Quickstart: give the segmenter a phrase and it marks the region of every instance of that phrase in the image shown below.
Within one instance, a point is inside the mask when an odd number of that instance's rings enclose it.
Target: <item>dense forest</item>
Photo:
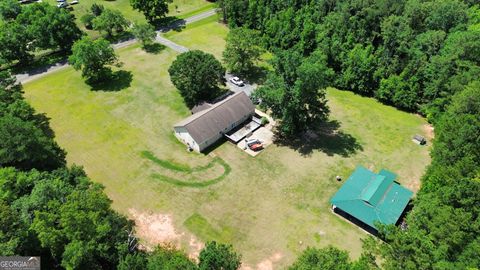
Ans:
[[[244,27],[257,30],[262,34],[264,47],[276,55],[287,53],[291,55],[299,54],[306,58],[314,54],[322,54],[326,58],[327,66],[335,72],[330,84],[340,89],[350,90],[363,95],[372,96],[384,102],[405,110],[419,112],[427,116],[430,122],[436,121],[440,112],[444,111],[453,94],[460,91],[480,75],[479,61],[480,53],[480,11],[476,1],[442,0],[431,1],[413,0],[406,1],[390,0],[351,0],[347,1],[321,0],[261,0],[257,1],[239,0],[221,0],[220,5],[226,22],[232,27]]]
[[[262,39],[262,46],[274,54],[272,62],[274,68],[258,95],[283,122],[286,118],[282,114],[288,111],[288,105],[296,96],[305,97],[304,102],[311,107],[311,89],[307,86],[298,88],[302,65],[315,64],[324,87],[326,81],[332,86],[375,98],[404,110],[421,113],[434,123],[436,136],[431,154],[432,162],[422,179],[422,187],[413,203],[413,210],[406,216],[407,228],[384,227],[380,232],[381,241],[371,238],[364,245],[365,258],[376,256],[382,258],[381,267],[387,269],[476,269],[480,266],[480,168],[480,9],[478,1],[438,0],[433,1],[411,0],[406,1],[388,0],[345,0],[341,1],[325,0],[265,0],[253,1],[221,0],[220,5],[224,21],[232,28],[247,28],[258,32]],[[305,254],[298,260],[304,259],[303,269],[356,269],[359,267],[321,263],[322,254],[314,254],[307,258]]]

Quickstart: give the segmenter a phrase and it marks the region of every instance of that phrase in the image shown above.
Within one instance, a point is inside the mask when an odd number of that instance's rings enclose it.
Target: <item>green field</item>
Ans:
[[[112,1],[90,0],[80,0],[79,4],[71,6],[72,8],[72,12],[76,17],[78,23],[83,30],[86,30],[80,20],[82,16],[90,11],[90,7],[95,3],[100,4],[107,8],[120,10],[127,19],[133,22],[146,22],[144,15],[131,7],[129,0],[116,0]],[[173,2],[169,4],[169,12],[168,16],[175,16],[179,18],[185,18],[211,9],[215,8],[215,3],[212,3],[205,0],[173,0]],[[53,5],[57,4],[56,0],[45,0],[43,1]],[[97,35],[93,31],[89,31],[93,35]]]
[[[244,264],[252,266],[271,262],[275,267],[287,265],[307,246],[325,246],[331,244],[349,251],[355,258],[361,253],[361,240],[367,235],[362,230],[331,213],[328,201],[341,184],[335,180],[335,175],[348,176],[358,163],[375,170],[386,168],[398,174],[400,183],[416,190],[425,166],[429,163],[428,147],[420,147],[410,142],[413,134],[426,134],[425,120],[415,114],[409,114],[381,104],[373,99],[359,96],[350,92],[328,89],[328,96],[332,119],[340,126],[338,133],[307,141],[295,147],[272,145],[254,159],[230,143],[222,144],[206,156],[187,152],[186,147],[175,139],[172,128],[174,123],[190,114],[169,78],[167,70],[177,54],[168,48],[157,54],[146,54],[138,44],[118,50],[123,70],[131,72],[132,80],[124,83],[125,88],[117,91],[93,90],[83,82],[79,72],[66,68],[25,85],[25,96],[38,112],[44,113],[49,117],[58,142],[66,150],[68,163],[82,165],[92,179],[105,185],[107,194],[113,201],[114,208],[141,223],[154,234],[158,223],[148,223],[148,217],[154,219],[155,215],[168,215],[178,235],[175,239],[189,252],[196,251],[192,239],[200,242],[214,239],[230,243],[243,254]],[[187,47],[205,49],[220,56],[227,30],[213,21],[192,26],[181,32],[166,35],[171,39]],[[180,183],[204,183],[213,179],[217,181],[203,185],[185,185]],[[147,245],[153,240],[145,237],[141,240]],[[141,212],[143,219],[137,218]]]
[[[163,35],[169,39],[188,48],[202,50],[210,53],[216,56],[219,61],[222,57],[222,53],[225,46],[225,38],[228,32],[228,29],[225,25],[217,23],[220,17],[217,15],[189,24],[180,32],[171,31]]]

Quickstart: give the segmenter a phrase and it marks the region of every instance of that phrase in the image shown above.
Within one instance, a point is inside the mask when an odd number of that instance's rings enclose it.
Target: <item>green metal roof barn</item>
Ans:
[[[401,186],[395,182],[396,174],[383,169],[377,174],[359,165],[352,174],[332,198],[330,201],[334,208],[338,208],[362,222],[375,229],[377,229],[373,223],[378,222],[385,224],[395,224],[405,209],[413,194],[413,192]]]

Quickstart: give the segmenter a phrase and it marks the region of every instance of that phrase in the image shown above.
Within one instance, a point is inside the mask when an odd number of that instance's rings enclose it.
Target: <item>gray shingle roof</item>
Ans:
[[[194,114],[179,122],[174,127],[185,127],[194,140],[199,144],[200,144],[209,139],[217,136],[220,132],[224,132],[225,129],[230,130],[232,124],[240,120],[246,116],[254,112],[255,106],[247,95],[243,91],[237,93],[214,105],[208,109],[202,111]]]

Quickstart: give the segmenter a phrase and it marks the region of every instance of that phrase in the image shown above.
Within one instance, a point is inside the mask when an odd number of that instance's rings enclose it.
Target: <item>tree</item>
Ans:
[[[6,23],[0,28],[0,58],[8,63],[11,63],[17,60],[24,63],[31,59],[32,55],[27,51],[29,51],[28,47],[29,39],[28,39],[25,27],[21,25],[15,21]]]
[[[202,270],[218,269],[229,270],[235,270],[240,268],[241,262],[241,255],[237,254],[233,249],[231,245],[220,244],[213,241],[207,243],[200,253],[199,258],[199,269]]]
[[[418,97],[413,83],[412,85],[410,79],[404,76],[400,75],[392,75],[387,79],[383,79],[381,80],[379,89],[377,90],[375,94],[378,99],[385,102],[390,103],[400,108],[408,110],[414,110],[418,99]]]
[[[326,66],[326,57],[318,50],[302,62],[302,56],[297,52],[286,51],[276,55],[276,59],[274,61],[276,73],[269,76],[266,84],[258,89],[254,94],[254,98],[262,100],[262,106],[272,111],[273,116],[281,119],[278,131],[283,137],[291,137],[309,129],[313,129],[321,122],[327,119],[329,111],[326,98],[325,88],[329,83],[334,72]]]
[[[348,53],[346,58],[342,64],[342,73],[339,79],[339,85],[343,86],[343,88],[351,90],[355,92],[367,95],[371,95],[378,86],[378,82],[376,82],[374,74],[376,67],[376,58],[373,53],[373,47],[370,45],[364,48],[361,44],[356,44],[354,48]]]
[[[259,37],[256,31],[245,28],[234,28],[228,33],[226,41],[226,47],[223,53],[223,61],[226,63],[227,67],[231,72],[245,75],[249,73],[259,59],[263,51],[263,50],[259,45]]]
[[[173,247],[167,246],[160,246],[155,249],[153,253],[148,256],[148,260],[146,269],[151,270],[196,270],[197,268],[195,264],[188,258],[184,252],[177,250]]]
[[[58,168],[65,164],[65,154],[61,148],[53,141],[54,135],[48,125],[48,119],[44,116],[40,114],[36,114],[33,108],[24,100],[21,85],[16,83],[16,78],[12,76],[9,72],[4,71],[0,73],[0,117],[2,124],[0,128],[0,136],[2,140],[0,151],[0,166],[14,166],[18,168],[27,169],[37,168],[43,170],[49,170]]]
[[[22,249],[22,246],[27,237],[26,229],[23,223],[20,221],[18,213],[13,209],[4,201],[0,199],[0,247],[4,256],[13,256],[20,253]]]
[[[108,37],[112,36],[113,32],[119,33],[124,31],[125,28],[129,26],[128,20],[124,17],[120,11],[116,10],[105,9],[101,14],[92,20],[93,28],[98,31],[105,31]]]
[[[477,135],[480,134],[480,82],[476,81],[468,85],[465,90],[456,94],[453,98],[452,102],[445,114],[437,125],[438,129],[436,132],[436,143],[434,148],[431,153],[434,163],[444,166],[449,165],[451,166],[458,163],[466,165],[467,162],[473,162],[473,164],[480,164],[480,142]],[[477,176],[473,170],[471,177]]]
[[[120,261],[118,266],[117,267],[118,270],[142,270],[146,269],[147,261],[146,255],[142,252],[138,252],[133,254],[128,254],[123,258]]]
[[[127,242],[128,238],[128,232],[132,230],[133,223],[113,211],[110,206],[111,202],[103,192],[103,188],[98,184],[92,183],[86,176],[84,171],[77,166],[70,169],[63,168],[50,172],[40,172],[35,170],[22,172],[12,168],[0,168],[0,221],[2,225],[0,229],[1,247],[7,247],[3,254],[14,250],[14,254],[42,254],[42,260],[53,270],[60,266],[66,269],[114,269],[119,262],[119,257],[125,257],[129,249]]]
[[[297,259],[288,269],[291,270],[314,270],[318,269],[327,270],[367,270],[378,269],[375,263],[375,257],[371,258],[365,254],[362,253],[361,257],[358,260],[351,262],[347,252],[343,251],[331,246],[322,249],[307,247]]]
[[[93,21],[95,18],[95,16],[93,14],[87,13],[80,18],[80,20],[85,26],[85,28],[90,30],[93,29]]]
[[[0,166],[13,166],[18,168],[27,169],[35,168],[51,170],[59,167],[65,165],[65,154],[51,138],[44,134],[44,132],[33,123],[29,121],[25,121],[17,117],[7,114],[0,117]]]
[[[81,32],[77,26],[73,15],[65,10],[57,8],[46,3],[42,3],[34,5],[29,5],[23,8],[21,13],[17,17],[16,21],[22,25],[26,25],[26,33],[31,42],[30,46],[43,49],[53,49],[70,50],[73,43],[81,37]]]
[[[105,264],[112,267],[118,264],[118,254],[127,253],[126,240],[133,224],[110,209],[111,202],[103,192],[103,187],[97,184],[89,184],[76,186],[72,192],[64,197],[57,197],[51,198],[48,204],[36,211],[31,227],[37,234],[42,247],[49,249],[54,257],[61,261],[61,265],[67,269],[90,269],[101,268]]]
[[[136,38],[141,41],[143,48],[144,46],[152,44],[156,36],[156,34],[155,30],[153,26],[149,24],[135,24],[132,30],[133,33]]]
[[[82,70],[82,76],[91,82],[98,82],[107,78],[111,70],[107,65],[114,65],[118,63],[118,60],[113,49],[110,45],[109,42],[103,39],[98,39],[94,41],[87,37],[85,37],[73,44],[72,50],[72,54],[69,58],[69,61],[76,70]]]
[[[336,248],[330,246],[326,248],[318,249],[309,247],[303,251],[301,255],[297,259],[289,268],[289,270],[312,270],[316,269],[329,270],[347,270],[351,269],[351,265],[349,261],[349,257],[347,252],[339,250]]]
[[[100,16],[104,10],[105,9],[103,5],[95,3],[93,3],[90,9],[93,15],[96,17]]]
[[[462,1],[452,0],[441,0],[439,1],[423,3],[428,7],[428,15],[425,19],[425,23],[428,30],[442,30],[448,32],[453,28],[458,28],[465,27],[465,23],[467,22],[467,6]]]
[[[213,55],[197,50],[193,50],[179,55],[169,68],[169,72],[172,83],[176,86],[188,107],[192,107],[201,101],[214,98],[218,91],[218,85],[224,82],[224,78],[225,70],[217,59]]]
[[[130,0],[130,3],[133,8],[143,13],[146,18],[149,22],[154,22],[155,20],[163,18],[168,12],[168,0]]]
[[[0,18],[6,21],[9,20],[14,20],[18,15],[21,11],[21,6],[18,1],[14,0],[4,0],[0,2]]]

